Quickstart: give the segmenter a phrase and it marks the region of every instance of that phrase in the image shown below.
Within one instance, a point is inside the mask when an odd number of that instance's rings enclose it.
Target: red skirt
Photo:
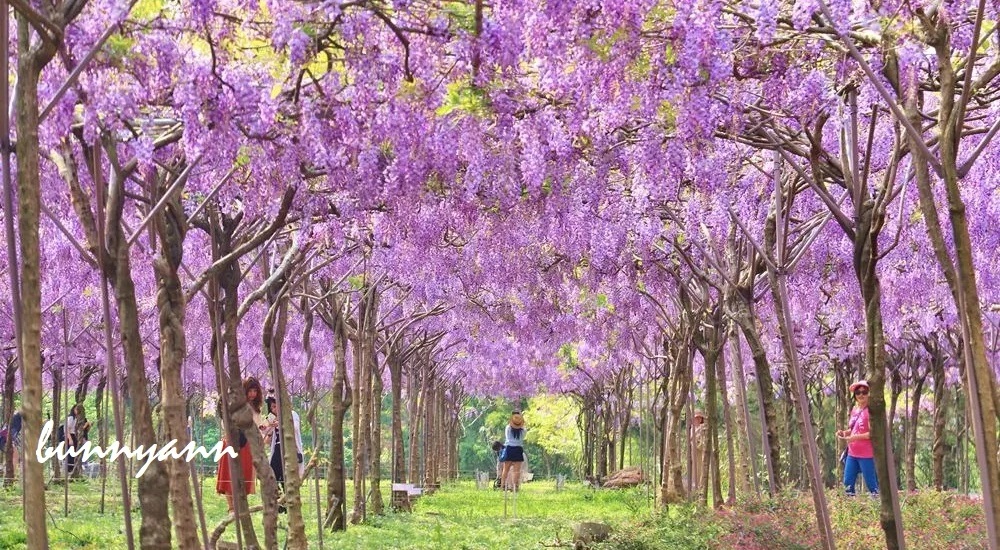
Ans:
[[[250,447],[248,445],[238,451],[237,461],[241,468],[245,485],[245,493],[248,495],[255,494],[255,475]],[[219,462],[216,487],[217,494],[232,495],[231,458],[225,454]],[[225,438],[223,440],[223,449],[228,444]]]

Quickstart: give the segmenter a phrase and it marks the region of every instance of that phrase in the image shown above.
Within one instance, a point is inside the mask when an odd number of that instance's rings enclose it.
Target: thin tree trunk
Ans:
[[[304,419],[309,425],[312,442],[313,458],[307,461],[306,464],[314,463],[315,458],[322,452],[322,446],[316,414],[322,402],[322,396],[317,393],[314,380],[315,364],[315,357],[312,345],[312,330],[314,326],[314,312],[308,298],[303,296],[300,301],[300,309],[303,313],[304,324],[302,339],[302,345],[306,355],[306,368],[304,377],[306,382],[306,394],[309,405]],[[324,548],[324,532],[320,482],[317,468],[311,476],[307,473],[307,477],[313,477],[314,501],[317,525],[317,536],[320,548]],[[303,479],[303,484],[307,483],[307,479]]]
[[[785,433],[785,438],[788,443],[788,468],[786,474],[789,486],[803,488],[805,487],[801,475],[802,454],[801,439],[796,428],[796,400],[790,377],[787,371],[781,374],[780,381],[783,394],[787,397],[782,403],[784,407],[782,420]]]
[[[597,477],[602,480],[606,479],[608,475],[608,458],[607,431],[608,429],[605,409],[609,406],[606,399],[601,399],[602,403],[599,412],[595,415],[597,416],[596,425],[599,426],[595,435],[596,439],[597,451],[596,461],[597,467]]]

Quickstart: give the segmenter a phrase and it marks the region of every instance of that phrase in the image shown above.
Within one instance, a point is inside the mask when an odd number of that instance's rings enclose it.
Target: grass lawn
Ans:
[[[543,481],[524,484],[518,497],[516,518],[504,518],[504,494],[494,490],[477,490],[473,481],[461,481],[446,486],[433,495],[417,500],[413,513],[394,513],[370,518],[364,525],[350,526],[346,533],[324,533],[324,547],[340,549],[446,548],[497,549],[534,547],[572,539],[572,525],[581,521],[602,521],[617,527],[652,517],[645,490],[594,491],[569,482],[563,491],[555,492],[553,482]],[[52,548],[116,549],[126,547],[121,500],[110,479],[104,515],[100,513],[101,485],[99,480],[71,482],[69,492],[69,515],[64,515],[63,485],[53,485],[46,494],[49,517],[49,535]],[[0,549],[25,549],[24,525],[21,517],[21,491],[16,487],[0,491]],[[214,492],[214,477],[203,481],[206,520],[209,532],[227,515],[225,499]],[[311,486],[303,495],[307,535],[313,547],[319,548],[314,493]],[[287,517],[279,517],[279,540],[284,541]],[[138,537],[139,517],[133,513],[134,535]],[[222,540],[236,541],[231,526]],[[259,494],[250,497],[251,506],[261,503]],[[258,537],[263,540],[262,530],[257,530]]]
[[[391,513],[370,517],[364,525],[350,526],[346,533],[323,533],[323,547],[335,549],[470,549],[495,550],[555,547],[559,541],[569,547],[574,523],[594,520],[612,525],[612,539],[598,548],[625,550],[685,550],[690,549],[799,550],[819,547],[810,495],[806,493],[786,493],[775,499],[748,499],[724,510],[705,510],[692,506],[671,506],[668,512],[654,511],[644,489],[594,491],[569,482],[562,492],[555,492],[553,482],[541,481],[525,484],[517,500],[517,518],[504,517],[504,493],[492,490],[477,490],[473,481],[460,481],[416,502],[413,513]],[[47,492],[50,546],[54,549],[74,548],[116,550],[126,547],[121,502],[110,481],[105,515],[100,513],[101,487],[99,480],[71,483],[69,493],[69,515],[63,515],[63,485],[54,486]],[[986,549],[982,502],[955,494],[924,491],[903,496],[902,506],[907,542],[917,548]],[[851,499],[830,491],[828,498],[837,548],[874,548],[885,546],[878,520],[878,501],[866,497]],[[25,549],[20,491],[16,487],[0,491],[0,549]],[[227,515],[225,499],[214,492],[214,478],[206,478],[203,483],[206,520],[210,532]],[[320,548],[315,513],[315,494],[311,485],[303,494],[307,535],[313,548]],[[287,516],[279,515],[279,544],[284,545]],[[236,541],[232,527],[221,540]],[[253,495],[251,505],[260,504],[260,495]],[[132,515],[138,537],[138,513]],[[263,538],[257,513],[258,537]]]

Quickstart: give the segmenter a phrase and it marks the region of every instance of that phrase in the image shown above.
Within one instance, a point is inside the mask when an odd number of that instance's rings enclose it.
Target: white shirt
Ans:
[[[76,417],[71,415],[72,416],[67,417],[64,428],[65,437],[68,439],[71,434],[74,436],[74,440],[75,442],[76,430]]]
[[[292,413],[292,417],[294,428],[297,451],[299,454],[303,454],[303,446],[301,438],[300,425],[300,419],[298,414],[293,409]],[[271,446],[269,455],[273,457],[278,439],[279,432],[277,430],[271,440]],[[300,464],[300,470],[302,469]]]

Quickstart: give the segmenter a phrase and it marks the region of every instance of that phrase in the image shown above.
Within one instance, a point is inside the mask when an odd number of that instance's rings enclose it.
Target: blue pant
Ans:
[[[871,494],[878,494],[879,490],[878,482],[873,458],[860,458],[848,456],[845,463],[844,482],[847,494],[852,496],[855,495],[855,488],[857,477],[860,471],[864,478],[865,483]]]

